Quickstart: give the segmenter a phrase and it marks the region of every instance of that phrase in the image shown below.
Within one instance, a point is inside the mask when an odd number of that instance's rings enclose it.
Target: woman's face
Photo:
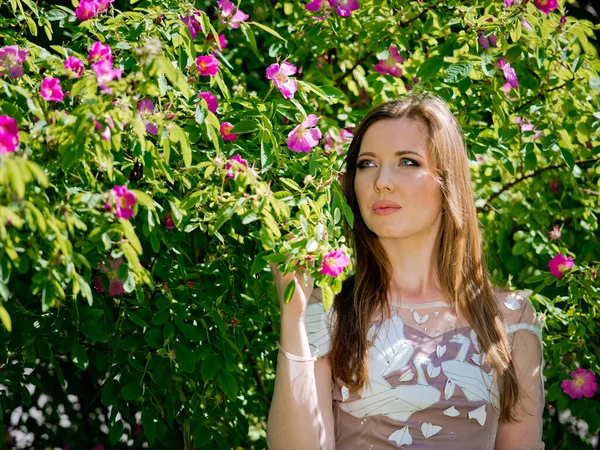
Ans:
[[[428,158],[428,147],[427,128],[424,122],[403,118],[380,120],[369,126],[363,137],[358,157],[354,187],[361,215],[367,227],[380,238],[387,239],[405,238],[437,231],[441,220],[442,196],[440,189],[434,178]],[[374,209],[380,201],[390,201],[401,207],[396,209]]]

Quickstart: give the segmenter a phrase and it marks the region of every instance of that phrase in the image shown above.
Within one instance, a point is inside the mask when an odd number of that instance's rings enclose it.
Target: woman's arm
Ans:
[[[543,357],[540,333],[535,316],[535,311],[528,301],[522,303],[523,312],[520,322],[508,328],[515,330],[512,345],[512,355],[520,390],[520,402],[514,413],[517,422],[499,423],[496,439],[495,450],[521,450],[526,449],[537,450],[544,449],[544,444],[542,440],[542,417],[545,401],[542,372],[543,368]]]
[[[335,446],[332,404],[332,387],[330,366],[327,358],[316,358],[311,355],[306,326],[306,301],[303,308],[298,309],[281,303],[281,338],[274,392],[267,424],[267,446],[273,450],[324,450],[333,450]],[[282,282],[277,293],[283,292],[285,286]]]

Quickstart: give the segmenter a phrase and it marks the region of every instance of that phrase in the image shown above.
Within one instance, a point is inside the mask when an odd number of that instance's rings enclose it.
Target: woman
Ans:
[[[541,419],[544,402],[541,329],[525,292],[506,292],[492,286],[483,255],[466,152],[460,127],[443,101],[426,93],[377,106],[365,116],[358,128],[347,154],[343,190],[355,217],[354,229],[345,231],[356,255],[355,274],[345,282],[328,313],[324,313],[319,290],[297,273],[284,275],[271,265],[281,305],[281,338],[274,394],[268,421],[267,443],[271,449],[384,449],[388,448],[475,449],[542,449]],[[280,300],[289,281],[296,283],[294,298],[286,305]]]

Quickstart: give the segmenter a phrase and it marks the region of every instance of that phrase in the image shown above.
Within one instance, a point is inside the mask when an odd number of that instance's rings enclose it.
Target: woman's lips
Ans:
[[[382,208],[374,209],[374,213],[378,215],[387,215],[392,214],[400,210],[402,208],[398,207],[388,207],[386,208]]]

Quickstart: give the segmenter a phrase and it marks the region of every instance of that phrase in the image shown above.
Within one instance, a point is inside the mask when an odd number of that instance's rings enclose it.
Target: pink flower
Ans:
[[[529,31],[532,31],[533,29],[531,25],[525,20],[523,19],[522,23],[522,27]]]
[[[225,23],[229,22],[232,28],[239,28],[239,24],[249,18],[249,16],[237,8],[231,1],[227,0],[219,0],[217,3],[219,8],[219,12],[222,18],[222,23]]]
[[[488,40],[485,36],[483,32],[479,32],[478,39],[479,44],[481,45],[483,49],[488,49],[490,45]]]
[[[324,20],[329,14],[331,12],[334,5],[334,1],[328,0],[313,0],[306,4],[305,6],[307,10],[317,13],[318,12],[323,11],[325,15],[324,17],[314,17],[314,19],[319,20]]]
[[[550,11],[558,8],[558,4],[557,0],[533,0],[534,5],[542,12],[547,15],[549,15]]]
[[[559,182],[556,180],[554,181],[549,182],[549,186],[552,191],[553,191],[555,195],[558,195],[559,191]]]
[[[75,14],[77,18],[81,21],[85,21],[90,19],[94,17],[98,12],[99,7],[99,3],[93,0],[80,0],[79,4],[75,10]]]
[[[0,154],[14,152],[19,142],[18,127],[17,123],[15,119],[11,117],[3,114],[0,118]]]
[[[119,259],[109,261],[110,269],[105,266],[104,262],[99,264],[101,270],[106,273],[109,279],[109,295],[113,296],[124,295],[124,290],[123,281],[118,278],[118,269],[124,262],[123,258],[117,258]],[[104,292],[102,285],[98,282],[96,288],[100,293]]]
[[[560,27],[564,26],[564,24],[565,24],[567,20],[565,15],[562,15],[560,19],[559,26]]]
[[[229,132],[235,127],[229,122],[223,122],[220,126],[220,132],[223,139],[223,140],[228,141],[233,141],[237,138],[237,134]]]
[[[116,213],[116,217],[120,218],[129,219],[132,217],[134,212],[132,208],[136,203],[136,199],[135,194],[124,186],[114,186],[109,196],[109,201],[105,205],[105,209],[112,209],[112,204],[115,204]]]
[[[506,63],[502,56],[499,60],[499,67],[503,70],[504,76],[507,81],[503,88],[506,94],[511,88],[518,88],[518,82],[515,70],[510,66],[510,63]]]
[[[560,240],[561,238],[561,231],[559,227],[558,226],[554,226],[553,230],[548,233],[550,241],[551,240]]]
[[[503,1],[503,5],[506,9],[507,8],[513,5],[518,3],[518,0],[505,0]]]
[[[175,225],[172,219],[172,213],[170,210],[164,217],[165,225],[166,229],[171,229],[175,228]]]
[[[342,155],[344,151],[343,146],[348,143],[352,140],[354,135],[349,131],[345,129],[341,129],[338,135],[332,135],[328,132],[325,133],[325,144],[324,146],[325,150],[329,151],[335,148],[338,155]]]
[[[309,114],[302,124],[296,126],[293,131],[289,133],[287,143],[288,148],[293,151],[300,152],[309,152],[311,148],[317,146],[322,136],[321,131],[317,128],[315,126],[318,120],[317,116],[313,114]]]
[[[592,398],[599,388],[596,381],[596,377],[590,369],[578,369],[570,373],[572,378],[569,380],[563,380],[561,383],[562,390],[573,399],[579,399],[583,397]]]
[[[489,41],[492,47],[497,47],[497,36],[495,34],[491,34],[489,37]]]
[[[389,75],[393,76],[398,77],[402,76],[402,69],[396,65],[405,62],[394,45],[390,45],[389,50],[389,57],[385,60],[383,60],[376,64],[373,68],[376,72],[380,73],[383,75]]]
[[[235,174],[230,170],[235,166],[230,163],[227,163],[225,170],[229,170],[228,171],[225,175],[232,179],[236,178],[237,172],[243,172],[244,169],[241,168],[241,166]],[[247,161],[242,158],[239,154],[234,155],[227,159],[236,162],[240,165],[244,165],[242,166],[248,167]]]
[[[105,129],[101,134],[101,136],[105,141],[109,141],[111,137],[111,129],[114,128],[114,123],[112,119],[113,118],[107,117]],[[102,125],[99,121],[95,121],[95,128],[99,131],[101,131],[102,127]]]
[[[88,62],[93,63],[103,61],[109,61],[112,67],[112,53],[110,45],[105,45],[98,41],[96,41],[91,47],[89,51],[88,58]]]
[[[536,129],[535,128],[530,122],[529,124],[529,119],[526,118],[524,122],[521,117],[516,117],[515,119],[515,123],[520,124],[521,133],[522,132],[534,132],[534,136],[532,138],[537,139],[541,136],[541,132]]]
[[[40,92],[43,98],[47,101],[57,101],[59,102],[63,100],[64,96],[60,83],[60,80],[57,78],[45,78],[42,82]]]
[[[329,275],[335,277],[337,277],[343,270],[346,267],[350,264],[350,260],[348,258],[341,249],[339,249],[329,253],[324,257],[323,262],[322,268],[320,270],[321,274]]]
[[[294,95],[297,90],[297,83],[295,79],[287,78],[296,73],[297,69],[294,65],[288,62],[285,62],[280,65],[275,63],[270,65],[266,70],[266,78],[273,81],[275,86],[283,95],[287,100],[294,98]]]
[[[559,278],[564,277],[563,270],[569,269],[574,267],[573,257],[569,256],[567,260],[562,254],[558,254],[553,258],[551,260],[548,264],[551,274]]]
[[[115,0],[98,0],[98,5],[99,3],[98,10],[98,14],[105,12],[108,8],[113,2]]]
[[[23,69],[22,65],[26,60],[28,53],[28,49],[24,49],[20,50],[18,46],[14,45],[6,46],[0,49],[0,76],[4,76],[5,74],[4,70],[8,71],[10,78],[13,79],[23,76]]]
[[[218,54],[216,53],[221,53],[221,50],[225,49],[227,46],[226,38],[223,34],[219,34],[218,36],[219,42],[221,49],[216,49],[212,51],[211,52],[212,55],[216,56]],[[208,36],[207,34],[207,40],[211,41],[215,41],[214,36],[211,32]]]
[[[150,134],[154,135],[158,135],[158,130],[157,126],[145,118],[154,114],[155,108],[152,101],[148,98],[144,98],[138,102],[138,111],[143,120],[146,130]]]
[[[196,63],[196,68],[200,75],[205,76],[213,76],[217,74],[219,67],[219,62],[215,57],[211,56],[198,56]]]
[[[360,7],[357,0],[336,0],[337,9],[336,12],[339,16],[344,17],[349,17],[351,14],[351,12],[356,10]]]
[[[214,96],[211,92],[205,91],[206,92],[201,92],[199,93],[199,97],[200,97],[206,101],[209,112],[216,113],[218,106],[218,102],[216,96]]]
[[[92,64],[92,68],[96,76],[97,82],[102,91],[102,92],[110,94],[113,91],[107,87],[107,84],[115,79],[121,78],[122,74],[122,69],[112,69],[112,62],[108,60],[103,60]]]
[[[84,68],[83,62],[79,59],[73,56],[69,56],[64,63],[64,68],[67,72],[70,77],[79,78],[83,74]]]
[[[200,16],[200,13],[197,11],[192,14],[192,15],[181,17],[182,22],[188,27],[191,36],[194,41],[197,37],[197,33],[203,31],[202,24],[201,26],[200,22],[195,18]]]

